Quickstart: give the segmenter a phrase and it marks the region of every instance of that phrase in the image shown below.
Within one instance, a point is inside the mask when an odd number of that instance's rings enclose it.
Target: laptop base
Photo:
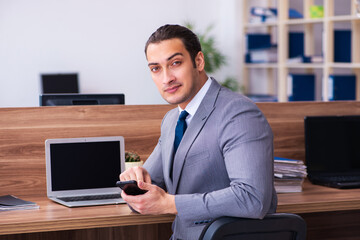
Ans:
[[[75,207],[95,206],[105,205],[120,204],[126,203],[122,198],[116,199],[105,199],[100,201],[98,200],[94,201],[92,200],[84,201],[66,202],[57,198],[50,197],[48,198],[55,202],[70,208]]]

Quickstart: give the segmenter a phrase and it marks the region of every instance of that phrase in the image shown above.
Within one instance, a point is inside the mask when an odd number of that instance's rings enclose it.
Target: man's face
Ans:
[[[200,71],[203,71],[203,55],[200,51],[195,59],[196,65],[197,65],[195,69],[189,53],[180,39],[175,38],[173,39],[165,40],[158,43],[153,43],[148,46],[147,53],[148,66],[151,72],[152,78],[156,85],[160,93],[165,100],[171,104],[178,104],[183,110],[200,89],[202,86],[199,75]]]

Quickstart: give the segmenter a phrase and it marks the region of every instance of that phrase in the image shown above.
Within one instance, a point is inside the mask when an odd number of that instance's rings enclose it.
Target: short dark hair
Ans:
[[[196,67],[195,59],[197,55],[201,50],[201,45],[199,39],[195,33],[194,33],[189,29],[183,26],[177,25],[172,25],[168,24],[158,28],[149,38],[145,45],[145,54],[147,57],[147,49],[150,44],[154,43],[158,43],[162,41],[176,38],[180,39],[183,43],[187,51],[188,51],[193,62],[194,68]]]

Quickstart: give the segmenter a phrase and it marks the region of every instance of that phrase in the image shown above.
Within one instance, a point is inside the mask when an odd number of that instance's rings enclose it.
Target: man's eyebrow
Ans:
[[[168,61],[175,57],[175,56],[179,55],[183,56],[183,54],[179,52],[178,53],[174,53],[174,54],[167,58]]]
[[[167,62],[168,61],[175,57],[176,56],[180,55],[183,56],[183,54],[179,52],[178,53],[174,53],[174,54],[167,58]],[[152,63],[148,63],[148,66],[154,65],[158,65],[158,63],[154,62]]]

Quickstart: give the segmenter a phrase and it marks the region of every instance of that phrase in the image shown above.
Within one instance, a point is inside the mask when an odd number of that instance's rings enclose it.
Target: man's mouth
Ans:
[[[167,87],[164,91],[168,93],[172,93],[176,92],[181,85],[177,85],[175,86]]]

